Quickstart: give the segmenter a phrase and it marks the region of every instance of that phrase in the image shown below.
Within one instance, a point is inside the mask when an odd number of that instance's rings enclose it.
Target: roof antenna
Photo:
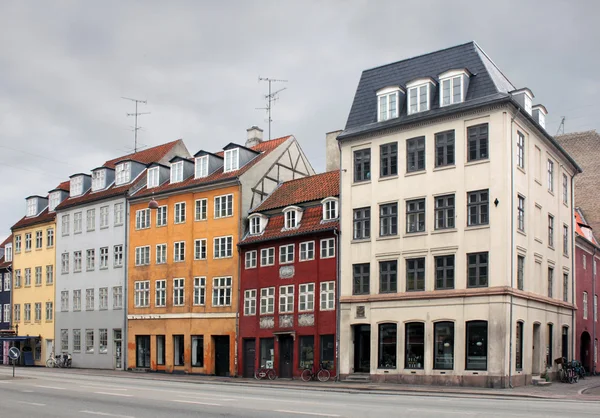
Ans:
[[[556,135],[557,136],[560,134],[564,134],[565,122],[566,117],[564,116],[562,116],[561,122],[558,128]]]
[[[125,115],[130,116],[134,116],[135,118],[135,125],[133,130],[134,132],[134,152],[135,154],[138,150],[137,139],[137,131],[142,128],[140,127],[142,126],[138,126],[138,116],[150,114],[150,112],[144,112],[142,113],[138,112],[138,105],[139,103],[143,104],[147,104],[147,100],[141,100],[130,98],[125,97],[121,97],[122,99],[129,100],[135,102],[135,112],[133,113],[128,113]]]
[[[271,121],[272,123],[271,112],[272,106],[274,101],[278,100],[277,94],[286,89],[285,87],[272,93],[272,83],[276,82],[280,82],[287,83],[289,80],[276,79],[265,77],[260,77],[259,75],[258,80],[259,82],[264,81],[268,82],[269,87],[268,88],[268,94],[264,96],[267,101],[267,106],[263,108],[255,108],[261,110],[266,110],[268,115],[268,130],[269,140],[271,140]]]

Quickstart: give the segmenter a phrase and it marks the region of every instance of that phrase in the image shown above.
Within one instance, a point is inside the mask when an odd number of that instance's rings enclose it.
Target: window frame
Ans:
[[[310,261],[315,260],[316,245],[314,240],[310,241],[301,242],[299,245],[299,262]]]
[[[398,142],[392,142],[380,145],[380,178],[392,177],[398,175]]]
[[[394,88],[392,89],[385,89],[377,94],[377,110],[378,122],[382,122],[388,120],[396,118],[399,116],[399,96],[400,88]],[[396,105],[393,112],[392,104]],[[383,103],[386,106],[382,106]]]
[[[433,323],[433,370],[454,370],[455,356],[455,348],[456,334],[455,323],[452,321],[439,321]],[[444,327],[448,327],[451,336],[450,343],[441,341],[442,345],[442,350],[446,349],[446,344],[450,344],[451,348],[451,365],[444,365],[444,362],[439,362],[437,356],[439,352],[439,343],[440,345],[439,336],[440,328]],[[443,352],[444,356],[448,353],[444,353]]]
[[[455,254],[449,254],[445,255],[434,256],[434,260],[435,273],[434,288],[436,290],[447,290],[455,288],[456,272],[456,258]],[[452,259],[451,265],[449,265],[448,260]],[[442,261],[443,265],[439,265],[438,261]],[[451,277],[449,277],[449,272],[451,272]],[[442,277],[439,276],[441,272]],[[440,286],[440,279],[442,284]],[[451,281],[451,285],[449,284]]]
[[[471,321],[467,321],[465,325],[465,370],[472,371],[487,371],[488,367],[489,347],[489,326],[488,321],[476,320]],[[485,324],[485,339],[480,346],[485,345],[485,367],[481,367],[473,366],[469,361],[469,357],[478,357],[476,356],[470,355],[469,337],[471,336],[471,328],[478,325],[483,326],[481,325]],[[478,341],[474,344],[477,345]]]
[[[397,260],[385,260],[379,262],[379,294],[394,293],[398,293],[398,264]]]
[[[489,266],[490,262],[489,257],[489,252],[476,252],[472,253],[466,253],[467,269],[467,288],[484,288],[489,287],[489,270],[490,272]],[[482,281],[481,268],[486,267],[485,279],[485,283],[483,285]],[[475,284],[472,284],[471,268],[475,268],[475,274],[474,278]],[[475,263],[471,263],[470,256],[476,257]],[[480,261],[482,256],[485,256],[485,262]]]
[[[225,173],[234,171],[239,170],[240,166],[239,152],[239,148],[233,148],[224,151],[224,164],[223,169]]]
[[[370,239],[371,225],[371,207],[363,207],[359,208],[353,209],[353,240],[363,240]]]
[[[436,133],[434,138],[435,152],[435,168],[442,167],[455,166],[456,162],[456,154],[455,150],[456,138],[455,130],[450,130]]]
[[[279,246],[279,264],[290,264],[294,263],[295,257],[295,244],[285,244],[287,245],[283,245]],[[281,252],[284,247],[286,250],[285,252]],[[290,257],[290,253],[291,255],[291,260]],[[291,252],[290,250],[291,247]]]
[[[419,136],[421,137],[410,138],[406,140],[406,172],[409,173],[424,171],[426,170],[426,136]]]
[[[489,189],[483,189],[467,192],[467,227],[489,225],[490,220],[489,193]],[[475,214],[476,218],[476,222],[472,222],[472,208],[475,208],[476,212]],[[471,200],[471,196],[476,196],[476,201],[472,202]],[[481,199],[483,194],[487,195],[486,196],[486,200]],[[483,209],[483,208],[485,208],[485,214]],[[485,220],[482,219],[485,217]]]
[[[268,247],[270,248],[265,248],[261,249],[261,253],[260,254],[261,258],[260,265],[261,267],[274,266],[275,264],[275,247]],[[268,261],[273,260],[270,262]],[[265,256],[266,253],[266,258]]]
[[[359,263],[352,265],[352,274],[353,282],[352,295],[370,295],[370,263]]]
[[[186,221],[186,202],[184,201],[182,202],[178,202],[174,204],[174,224],[184,224]]]
[[[434,196],[434,215],[435,219],[434,228],[436,230],[456,229],[456,224],[455,220],[456,212],[456,198],[454,194],[446,194],[448,195]]]
[[[371,148],[363,148],[361,149],[353,151],[353,177],[354,183],[367,182],[371,180]]]
[[[394,322],[378,323],[378,335],[377,339],[378,347],[377,369],[389,370],[393,370],[397,369],[398,363],[398,324]],[[386,341],[386,335],[390,341]]]
[[[379,207],[379,237],[398,236],[398,205],[397,201],[392,203],[380,204]]]
[[[467,127],[467,162],[484,161],[489,159],[489,123],[483,123]]]
[[[525,169],[525,137],[523,133],[519,131],[517,131],[517,137],[516,144],[517,152],[516,157],[517,167],[522,168],[520,169]]]
[[[406,233],[410,234],[426,232],[426,198],[420,198],[418,199],[412,199],[406,201]]]

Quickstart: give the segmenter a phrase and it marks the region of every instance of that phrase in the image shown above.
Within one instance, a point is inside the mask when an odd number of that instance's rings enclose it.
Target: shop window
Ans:
[[[405,369],[424,369],[424,350],[425,328],[424,323],[407,323],[405,330],[406,335],[405,340]]]
[[[488,325],[487,321],[472,321],[466,323],[466,370],[487,370],[487,361]]]
[[[378,368],[383,369],[395,369],[397,366],[397,324],[379,324],[379,350]]]
[[[454,368],[454,323],[450,322],[439,322],[434,324],[434,369],[451,370]]]
[[[184,366],[184,335],[173,335],[173,356],[174,354],[173,364],[176,366]]]
[[[300,361],[299,368],[303,369],[307,368],[312,369],[314,362],[314,336],[301,336],[299,344],[300,346],[300,355],[299,357]]]
[[[260,338],[260,367],[265,368],[274,368],[274,338]]]
[[[192,336],[192,367],[203,367],[204,355],[204,351],[203,336]]]
[[[335,340],[334,335],[321,335],[320,340],[320,362],[323,363],[326,368],[330,370],[334,368],[335,346]]]
[[[156,337],[157,361],[157,365],[165,365],[165,336],[163,335],[157,335]]]

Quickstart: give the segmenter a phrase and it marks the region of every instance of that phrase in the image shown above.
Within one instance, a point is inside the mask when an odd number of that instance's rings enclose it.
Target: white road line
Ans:
[[[34,391],[32,390],[22,390],[23,393],[34,393]]]
[[[40,403],[31,402],[23,401],[17,401],[18,403],[30,405],[35,406],[46,406],[46,404]]]
[[[133,397],[134,395],[118,393],[102,392],[93,392],[96,394],[108,395],[124,397]]]
[[[107,413],[96,411],[83,410],[78,412],[83,413],[94,415],[107,416],[111,417],[126,418],[135,418],[132,416],[119,415],[115,414]]]
[[[112,391],[127,391],[127,389],[121,388],[116,388],[104,386],[94,385],[79,385],[78,387],[90,388],[95,389],[108,389]]]
[[[35,387],[51,389],[60,390],[64,390],[66,389],[62,387],[50,386],[38,385],[34,385]]]
[[[412,409],[407,409],[407,411],[412,412],[442,414],[440,415],[447,414],[454,414],[469,415],[473,415],[477,414],[473,412],[458,411],[442,410],[436,409],[418,408],[420,409],[414,408],[410,408]]]
[[[221,404],[211,403],[202,402],[183,400],[173,400],[173,402],[177,402],[181,403],[192,404],[202,405],[209,406],[221,406]]]
[[[340,417],[340,415],[333,414],[319,413],[307,412],[288,410],[275,410],[275,412],[278,412],[292,414],[308,415],[315,416],[336,417]]]
[[[227,398],[223,398],[218,395],[208,395],[198,394],[190,395],[178,394],[179,397],[196,399],[209,398],[217,398],[212,400],[225,401],[232,401],[239,400],[236,398],[231,398],[233,397]]]

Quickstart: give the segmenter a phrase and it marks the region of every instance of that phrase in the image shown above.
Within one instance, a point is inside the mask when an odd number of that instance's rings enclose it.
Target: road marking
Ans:
[[[275,412],[287,413],[292,414],[308,415],[315,416],[336,417],[340,417],[340,415],[333,414],[319,413],[307,412],[288,410],[275,410]]]
[[[452,414],[471,415],[475,415],[475,412],[455,411],[443,410],[429,409],[423,408],[425,409],[416,409],[412,408],[414,409],[407,409],[407,411],[412,412],[428,413],[445,414]]]
[[[190,404],[195,404],[209,406],[221,406],[221,404],[211,403],[202,402],[183,400],[172,400],[175,402]]]
[[[60,390],[64,390],[66,389],[62,387],[50,386],[38,385],[34,385],[35,387],[51,389]]]
[[[29,405],[38,406],[46,406],[46,404],[40,403],[31,402],[23,401],[18,401],[16,402]]]
[[[32,390],[22,390],[23,393],[34,393],[34,391]]]
[[[94,392],[95,394],[110,395],[114,396],[129,397],[133,397],[134,395],[118,393],[102,392]]]
[[[129,416],[114,414],[101,412],[95,411],[83,410],[78,412],[83,413],[94,415],[106,416],[122,418],[134,418],[133,416]]]
[[[179,397],[196,399],[200,399],[209,397],[213,398],[211,397],[219,398],[214,400],[225,401],[234,401],[239,399],[233,398],[222,398],[218,396],[220,395],[201,395],[203,394],[188,395],[180,394]]]
[[[82,387],[96,389],[107,389],[107,386],[93,385],[79,385],[79,387]],[[109,389],[112,391],[127,391],[127,389],[121,388],[116,388],[110,387]]]

